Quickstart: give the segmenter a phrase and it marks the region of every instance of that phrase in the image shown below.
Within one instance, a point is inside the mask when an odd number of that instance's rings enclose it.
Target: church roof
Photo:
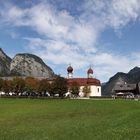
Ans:
[[[101,86],[101,84],[99,80],[95,78],[70,78],[72,79],[67,79],[68,84],[69,86],[73,84],[73,83],[77,83],[79,86],[92,85]]]

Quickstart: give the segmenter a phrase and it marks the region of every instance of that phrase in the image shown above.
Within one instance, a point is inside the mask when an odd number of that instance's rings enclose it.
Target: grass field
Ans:
[[[140,140],[140,101],[125,101],[121,100],[109,101],[85,100],[48,100],[26,99],[0,99],[0,140]]]

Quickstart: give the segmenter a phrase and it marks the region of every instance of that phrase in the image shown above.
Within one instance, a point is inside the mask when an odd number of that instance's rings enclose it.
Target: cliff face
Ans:
[[[3,76],[11,74],[10,73],[10,68],[11,58],[6,55],[0,47],[0,76]]]
[[[136,67],[134,68],[127,73],[125,73],[119,72],[112,77],[111,77],[107,83],[102,86],[102,91],[103,95],[109,95],[114,93],[114,90],[113,90],[116,84],[124,84],[126,82],[130,84],[139,83],[140,81],[140,68],[138,67]]]
[[[42,59],[35,55],[31,54],[24,53],[22,54],[16,54],[14,58],[12,59],[5,54],[1,48],[0,49],[0,76],[6,76],[4,77],[11,76],[27,76],[38,77],[51,78],[49,79],[54,78],[55,75],[52,69],[44,63]]]
[[[17,54],[13,59],[10,66],[11,75],[18,75],[25,76],[42,77],[51,78],[55,75],[54,74],[53,70],[44,63],[42,59],[37,56],[36,56],[32,54]]]

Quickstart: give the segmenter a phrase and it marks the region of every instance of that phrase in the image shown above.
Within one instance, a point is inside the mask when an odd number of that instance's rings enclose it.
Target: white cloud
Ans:
[[[84,16],[85,17],[91,17],[89,18],[91,21],[92,17],[96,16],[103,25],[102,26],[104,27],[109,26],[115,29],[117,29],[121,28],[127,24],[131,21],[134,21],[138,19],[140,15],[140,1],[138,0],[103,0],[93,0],[87,1],[85,0],[84,11],[85,11]]]
[[[10,25],[11,23],[11,26],[15,26],[28,25],[26,17],[28,13],[28,10],[24,9],[26,10],[21,9],[16,6],[14,6],[10,4],[6,5],[6,6],[4,10],[2,9],[0,10],[1,16],[1,22],[3,22],[5,24]]]
[[[74,50],[76,49],[72,46],[67,45],[62,43],[63,42],[53,41],[48,43],[46,40],[36,39],[30,39],[31,45],[30,43],[30,47],[32,47],[33,52],[37,54],[43,58],[46,62],[52,62],[56,65],[67,64],[72,63],[73,66],[75,70],[86,69],[89,65],[95,66],[95,76],[104,81],[110,77],[114,74],[119,71],[123,72],[127,72],[132,68],[136,66],[140,66],[140,62],[139,61],[140,57],[140,53],[133,53],[128,56],[123,56],[119,54],[111,53],[99,53],[84,55]],[[39,49],[38,48],[39,46],[43,48]]]
[[[25,38],[25,39],[30,41],[30,43],[29,45],[33,52],[34,53],[35,53],[42,57],[47,62],[52,62],[52,63],[57,65],[66,64],[72,63],[75,67],[77,70],[77,68],[81,68],[86,65],[88,65],[88,64],[87,60],[82,56],[84,55],[79,53],[79,49],[74,45],[73,44],[69,45],[66,43],[61,41],[49,40],[50,41],[43,40],[39,38]]]
[[[108,24],[114,27],[115,28],[119,28],[123,26],[124,26],[131,21],[134,21],[139,17],[140,13],[140,1],[138,0],[128,0],[130,1],[126,0],[113,0],[111,6],[110,11],[109,9]]]
[[[88,0],[90,1],[85,0],[85,3],[81,5],[78,5],[80,10],[79,16],[74,16],[66,9],[60,11],[53,6],[47,3],[43,2],[37,5],[33,5],[32,7],[28,8],[20,8],[14,5],[9,5],[0,11],[3,23],[14,26],[25,26],[29,27],[40,35],[40,38],[36,38],[22,37],[27,40],[28,40],[29,44],[28,46],[32,52],[42,57],[46,62],[51,63],[56,65],[67,64],[72,63],[76,69],[81,69],[91,65],[95,66],[95,69],[98,77],[102,79],[106,79],[103,77],[109,77],[117,71],[123,71],[127,72],[131,67],[136,65],[140,66],[138,54],[134,56],[130,53],[130,57],[124,56],[119,55],[114,53],[107,53],[107,51],[103,53],[99,52],[98,48],[95,43],[98,43],[98,38],[107,26],[115,29],[120,29],[132,21],[136,21],[140,15],[140,0],[107,0],[109,1],[101,0]]]

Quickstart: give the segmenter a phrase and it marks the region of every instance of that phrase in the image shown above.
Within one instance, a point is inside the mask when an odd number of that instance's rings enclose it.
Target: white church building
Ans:
[[[73,70],[72,66],[69,66],[67,69],[68,74],[68,78],[67,79],[68,85],[69,87],[73,85],[73,83],[77,83],[78,86],[80,86],[79,95],[81,97],[97,97],[101,96],[101,84],[100,80],[97,79],[93,77],[93,69],[89,68],[87,72],[87,78],[73,78]],[[88,88],[89,89],[89,93],[87,94],[88,93],[84,93],[84,88]],[[69,90],[68,94],[71,94]]]

